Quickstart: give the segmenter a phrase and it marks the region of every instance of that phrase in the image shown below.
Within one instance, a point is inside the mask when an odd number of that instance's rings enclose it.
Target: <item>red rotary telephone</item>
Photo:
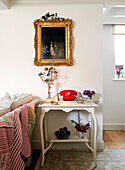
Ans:
[[[74,90],[64,90],[59,93],[62,97],[63,95],[63,100],[74,100],[74,95],[77,95],[77,92]]]

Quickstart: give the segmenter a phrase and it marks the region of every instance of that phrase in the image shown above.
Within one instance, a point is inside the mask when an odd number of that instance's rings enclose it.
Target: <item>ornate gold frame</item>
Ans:
[[[66,65],[67,66],[71,66],[73,65],[72,50],[72,20],[70,19],[66,19],[62,21],[61,21],[57,19],[52,18],[52,19],[44,21],[42,19],[38,19],[34,21],[35,34],[34,43],[35,53],[34,64],[37,66],[44,66],[46,65],[59,66],[63,65],[62,66]],[[41,33],[42,27],[65,27],[65,59],[42,59],[41,42]]]

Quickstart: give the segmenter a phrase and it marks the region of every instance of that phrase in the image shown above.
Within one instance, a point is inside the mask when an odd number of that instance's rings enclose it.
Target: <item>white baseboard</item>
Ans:
[[[103,130],[125,130],[125,123],[104,123],[103,126]]]

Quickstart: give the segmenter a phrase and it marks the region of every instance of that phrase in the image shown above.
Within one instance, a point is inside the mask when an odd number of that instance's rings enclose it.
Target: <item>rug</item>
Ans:
[[[96,168],[93,159],[93,153],[89,152],[68,151],[51,151],[51,150],[46,153],[46,156],[45,163],[44,167],[36,168],[34,169],[41,170],[93,170],[91,169],[98,170],[125,170],[125,150],[119,151],[121,150],[105,150],[102,152],[97,152],[97,166]],[[40,162],[40,159],[39,160]]]

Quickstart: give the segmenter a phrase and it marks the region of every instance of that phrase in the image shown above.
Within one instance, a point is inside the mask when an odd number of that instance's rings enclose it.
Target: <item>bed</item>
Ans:
[[[38,99],[33,99],[33,98],[31,94],[25,94],[25,93],[21,95],[14,100],[13,101],[11,97],[7,92],[4,97],[0,99],[0,169],[5,170],[22,170],[29,166],[31,161],[31,146],[30,142],[33,129],[35,124],[36,118],[35,112],[35,108],[39,101]]]

